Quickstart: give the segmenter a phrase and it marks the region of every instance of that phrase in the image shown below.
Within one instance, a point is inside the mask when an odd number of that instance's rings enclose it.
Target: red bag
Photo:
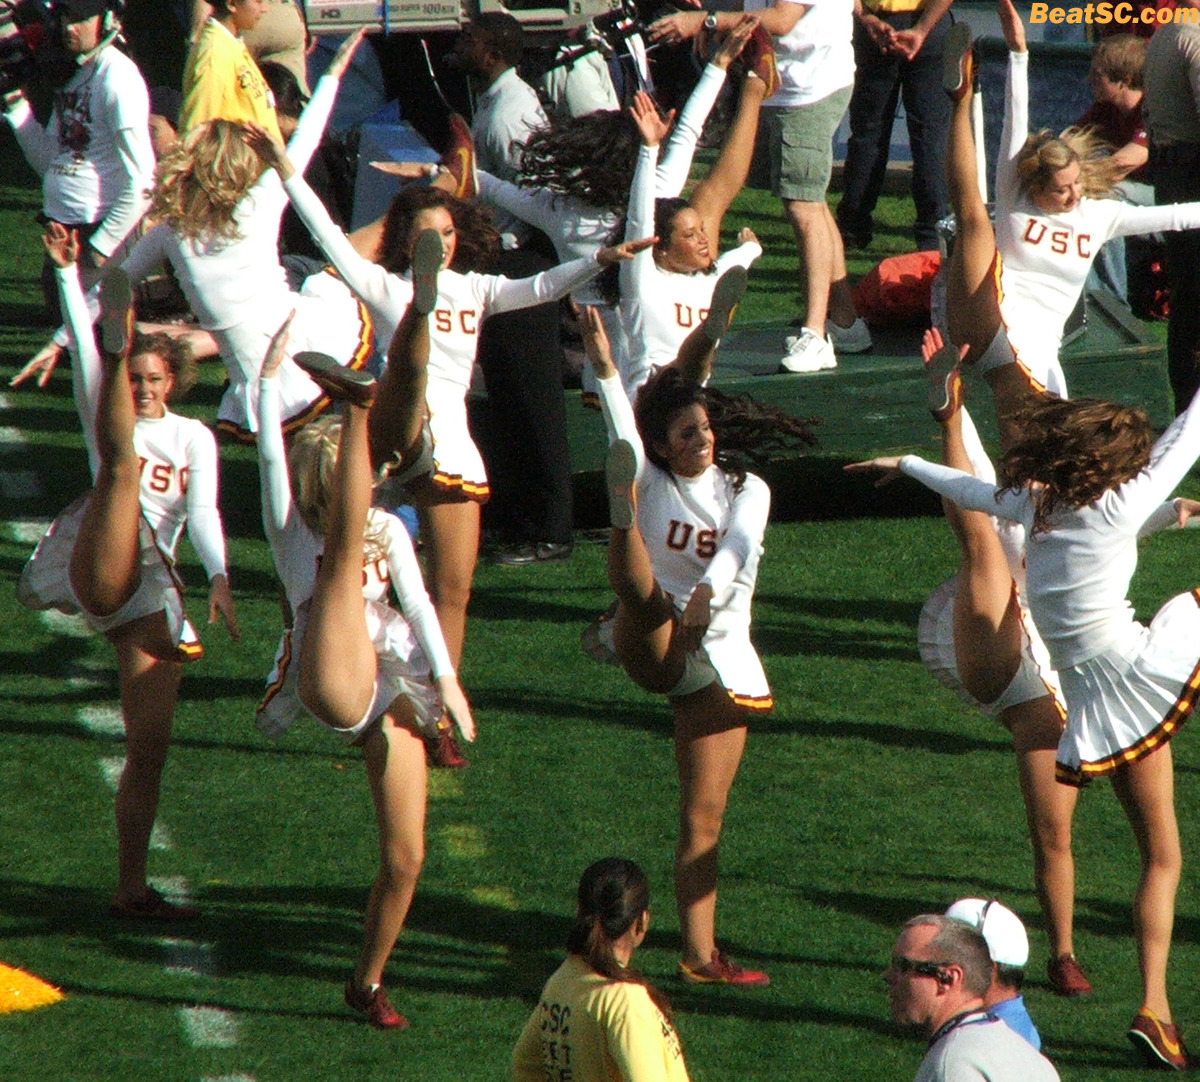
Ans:
[[[884,259],[859,281],[854,290],[853,299],[856,312],[873,326],[888,326],[905,325],[929,319],[932,283],[940,265],[940,254],[935,251],[918,251]]]

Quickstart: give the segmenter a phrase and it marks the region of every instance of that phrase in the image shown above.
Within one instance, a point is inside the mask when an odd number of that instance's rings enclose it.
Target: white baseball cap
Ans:
[[[945,916],[960,920],[978,930],[986,941],[993,963],[1019,968],[1027,963],[1029,955],[1028,937],[1023,923],[1015,913],[994,899],[967,898],[957,901],[947,909]]]

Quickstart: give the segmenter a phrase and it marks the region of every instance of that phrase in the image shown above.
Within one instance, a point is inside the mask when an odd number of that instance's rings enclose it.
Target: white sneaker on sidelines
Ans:
[[[801,373],[818,371],[835,368],[837,363],[833,345],[828,340],[808,328],[804,328],[799,335],[785,338],[786,355],[781,359],[779,368],[781,372]]]
[[[873,340],[868,326],[861,317],[857,317],[849,327],[842,327],[828,319],[825,325],[826,335],[837,354],[854,354],[869,351],[873,346]]]

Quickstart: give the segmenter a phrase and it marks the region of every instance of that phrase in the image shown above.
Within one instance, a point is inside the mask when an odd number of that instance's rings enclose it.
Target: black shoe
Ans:
[[[573,542],[562,543],[546,542],[538,542],[505,546],[497,549],[493,558],[495,563],[503,566],[518,567],[543,562],[564,562],[570,559],[573,551]]]

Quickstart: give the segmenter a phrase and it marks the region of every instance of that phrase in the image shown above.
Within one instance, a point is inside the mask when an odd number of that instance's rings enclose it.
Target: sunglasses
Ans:
[[[944,979],[946,963],[914,959],[902,956],[893,956],[891,959],[890,968],[898,973],[932,978],[938,980]]]

